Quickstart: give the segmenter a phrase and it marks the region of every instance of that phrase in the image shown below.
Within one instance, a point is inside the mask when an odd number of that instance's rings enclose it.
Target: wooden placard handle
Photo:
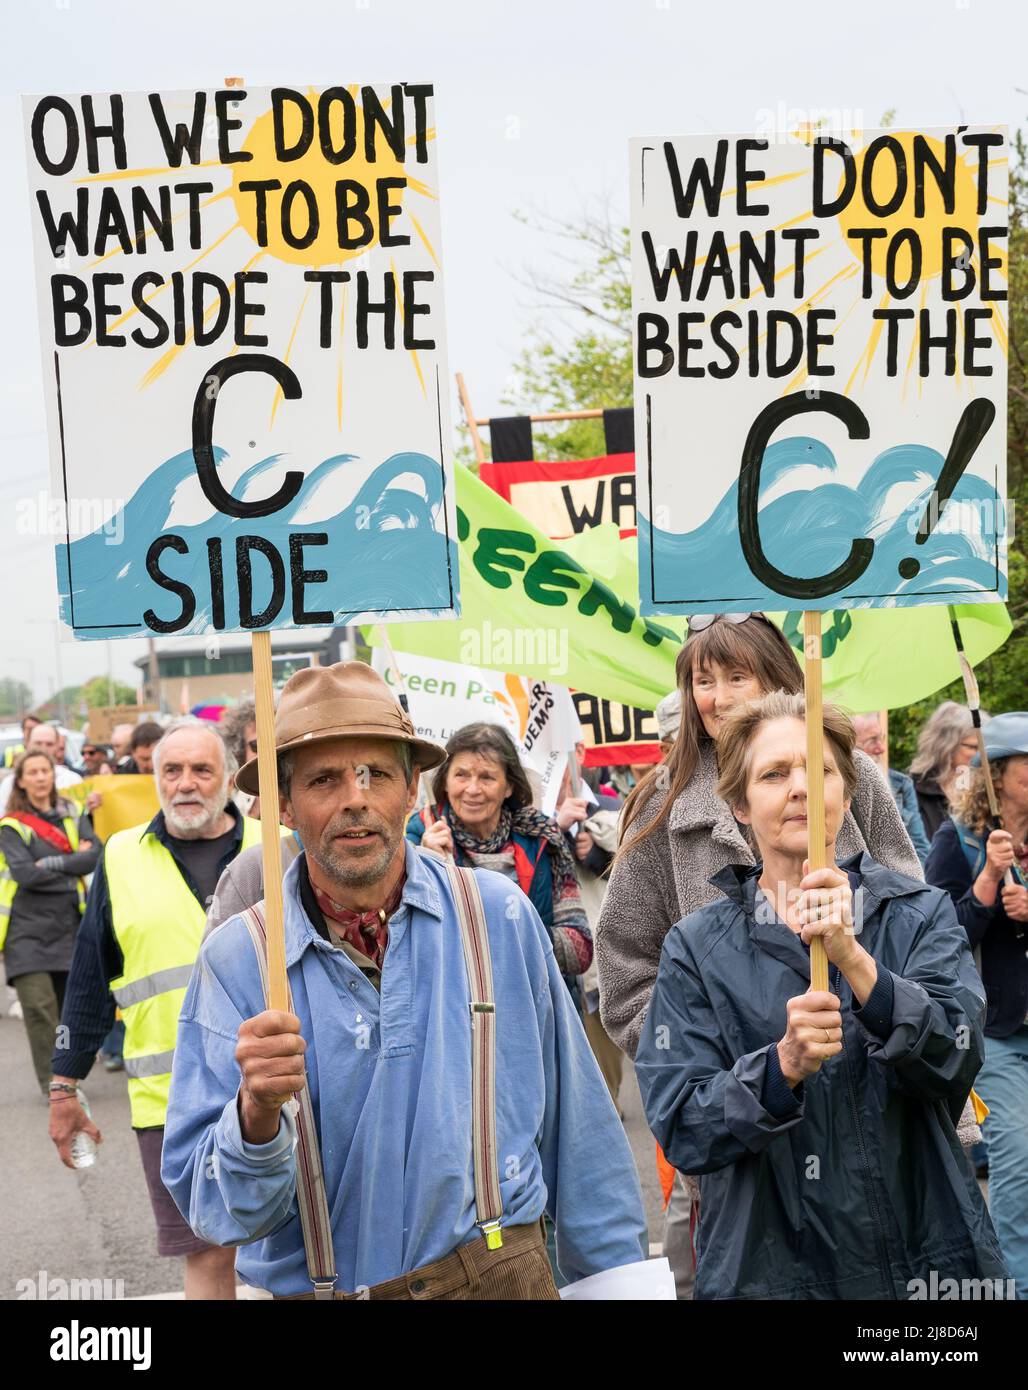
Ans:
[[[271,1010],[288,1011],[288,991],[285,958],[281,841],[279,818],[279,792],[274,725],[274,705],[270,631],[257,631],[252,634],[252,653],[258,752],[258,774],[261,811],[263,875],[268,964],[268,1006]]]
[[[822,624],[820,611],[804,611],[804,688],[806,709],[808,856],[810,872],[827,867],[825,837],[823,702],[822,679]],[[828,991],[828,961],[822,939],[814,938],[810,947],[811,991]]]
[[[973,669],[966,655],[956,611],[952,604],[948,608],[950,621],[967,702],[978,743],[982,775],[994,828],[999,829],[1003,828],[982,727],[979,688]],[[1008,869],[1004,875],[1004,886],[1014,886],[1015,880],[1012,871]]]

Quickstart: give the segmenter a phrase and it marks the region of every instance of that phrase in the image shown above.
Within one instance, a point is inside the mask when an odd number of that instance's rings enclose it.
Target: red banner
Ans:
[[[617,525],[622,536],[636,536],[635,485],[635,454],[619,454],[588,460],[530,461],[481,464],[479,475],[482,481],[496,491],[543,534],[554,540],[567,538],[609,521]]]
[[[636,536],[635,487],[635,454],[626,453],[585,460],[485,462],[480,465],[479,478],[498,493],[543,534],[554,540],[566,539],[598,525],[613,521],[623,538]],[[656,720],[652,712],[606,701],[581,691],[572,692],[587,748],[586,766],[642,764],[661,761]]]

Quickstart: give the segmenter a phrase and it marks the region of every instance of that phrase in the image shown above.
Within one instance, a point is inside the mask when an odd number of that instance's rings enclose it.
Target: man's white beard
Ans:
[[[162,804],[165,820],[172,833],[182,838],[201,837],[204,831],[214,824],[218,817],[224,809],[227,797],[227,778],[218,793],[209,798],[197,797],[202,803],[204,809],[202,813],[197,810],[186,816],[178,814],[174,803]]]

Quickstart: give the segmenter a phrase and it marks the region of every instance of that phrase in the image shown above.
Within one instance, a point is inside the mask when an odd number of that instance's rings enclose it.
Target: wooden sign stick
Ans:
[[[469,431],[475,453],[476,463],[486,462],[485,450],[478,429],[478,422],[475,417],[462,373],[457,373],[456,378],[466,425]]]
[[[252,658],[254,678],[259,790],[261,806],[262,858],[268,965],[268,1006],[270,1010],[289,1011],[285,956],[281,845],[279,817],[279,789],[274,727],[274,705],[270,631],[257,631],[252,634]]]
[[[822,690],[822,625],[820,611],[804,611],[804,689],[806,710],[808,854],[809,872],[827,867],[825,839],[823,695]],[[822,940],[815,937],[810,946],[811,991],[828,991],[828,960]]]
[[[972,667],[966,655],[954,606],[949,604],[948,611],[969,710],[978,742],[982,774],[991,816],[995,829],[1004,829],[996,796],[985,742],[981,716],[979,687]],[[1004,875],[1004,886],[1013,886],[1015,882],[1012,871],[1008,869]]]
[[[251,647],[255,700],[255,719],[257,731],[258,785],[261,806],[262,860],[268,967],[268,1009],[288,1012],[288,991],[285,957],[279,794],[274,724],[274,703],[270,633],[266,630],[252,632]],[[233,76],[224,78],[225,88],[243,88],[245,84],[243,77]]]

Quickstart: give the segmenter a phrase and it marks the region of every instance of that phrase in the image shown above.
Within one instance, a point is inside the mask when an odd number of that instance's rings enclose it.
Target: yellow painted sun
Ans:
[[[378,179],[406,179],[405,165],[395,157],[380,126],[375,129],[372,145],[374,160],[367,159],[363,106],[354,101],[354,124],[350,130],[345,129],[345,112],[338,102],[329,107],[327,143],[329,150],[341,150],[347,138],[354,148],[346,163],[333,163],[326,157],[320,132],[314,135],[301,158],[288,161],[278,159],[272,111],[256,119],[242,148],[253,158],[233,166],[232,198],[242,227],[258,243],[257,198],[253,190],[241,190],[240,184],[274,182],[281,186],[266,191],[266,235],[263,246],[272,257],[313,268],[347,261],[378,243],[380,230],[375,189]],[[366,245],[341,249],[337,232],[337,184],[344,179],[351,190],[342,194],[343,206],[354,210],[347,229],[355,240],[365,217],[373,230]],[[282,108],[282,148],[287,151],[301,146],[302,111],[291,102]],[[314,227],[311,223],[311,201],[303,190],[289,191],[298,181],[308,186],[314,198]],[[365,189],[366,211],[358,214],[358,195],[351,185]],[[398,188],[391,192],[390,202],[399,205],[405,191]],[[293,239],[306,244],[292,245],[283,231],[284,225]],[[317,92],[306,93],[312,105],[317,105]]]
[[[919,293],[909,302],[924,310],[931,283],[943,270],[943,228],[960,226],[975,241],[981,219],[977,211],[978,155],[972,150],[959,152],[954,165],[953,211],[948,213],[938,182],[929,171],[924,177],[924,212],[916,216],[914,131],[888,131],[906,156],[907,184],[895,209],[880,217],[868,207],[863,194],[863,170],[871,145],[854,152],[856,179],[852,199],[836,217],[840,236],[823,240],[804,257],[808,265],[823,255],[817,286],[792,312],[802,315],[822,302],[830,290],[842,283],[853,282],[853,296],[834,326],[835,336],[862,302],[863,245],[847,233],[867,227],[882,228],[888,235],[872,241],[869,259],[872,278],[877,281],[872,302],[877,310],[889,309],[893,298],[886,286],[888,246],[894,235],[905,228],[917,228],[922,254]],[[885,336],[881,319],[869,331],[865,343],[849,370],[842,394],[849,395],[859,379],[866,380]],[[871,170],[870,191],[876,206],[887,207],[897,187],[897,166],[892,156],[879,154]],[[1009,336],[1003,302],[993,302],[988,326],[1001,353],[1008,354]],[[918,351],[920,328],[916,325],[905,359],[901,388],[904,397],[911,382]],[[753,182],[753,190],[809,177],[809,162],[797,169]],[[1009,278],[1008,254],[1001,239],[990,244],[995,263],[994,277],[1005,281]],[[894,277],[901,284],[911,275],[911,253],[905,244],[895,252]],[[775,232],[802,225],[818,227],[811,207],[773,227]],[[941,168],[945,169],[945,145],[934,137],[922,137]],[[787,383],[781,394],[788,395],[808,382],[808,372],[805,364]],[[975,276],[981,273],[978,248],[968,258]],[[793,274],[791,264],[774,274],[776,284]],[[808,147],[819,133],[808,129],[803,135]],[[990,194],[988,201],[1006,208],[1007,200]],[[990,159],[989,165],[1006,165],[1006,156]],[[737,308],[747,302],[738,297],[726,307]],[[764,292],[759,285],[751,290],[750,300]],[[961,381],[960,357],[957,353],[956,380]],[[846,175],[842,173],[836,195],[842,192]],[[734,194],[736,189],[724,189],[722,199]],[[740,249],[737,244],[727,247],[729,254]],[[917,378],[918,392],[924,384]]]
[[[409,194],[432,201],[438,194],[397,158],[379,124],[375,130],[372,160],[367,157],[364,113],[357,84],[347,87],[356,115],[349,135],[352,149],[344,163],[334,164],[327,158],[317,131],[303,155],[290,161],[276,157],[272,110],[256,118],[242,146],[253,158],[227,168],[215,160],[205,160],[191,167],[222,170],[231,180],[199,205],[204,209],[230,198],[238,219],[178,269],[190,272],[237,232],[245,232],[259,247],[239,269],[250,270],[266,256],[314,269],[329,265],[340,267],[379,244],[378,179],[406,179],[406,187],[390,187],[388,201],[402,211],[389,220],[397,233],[407,222],[437,268],[440,260],[427,232],[411,210]],[[365,244],[350,248],[339,246],[336,182],[349,179],[351,191],[343,196],[348,206],[363,206],[363,198],[353,188],[354,184],[365,190],[372,235]],[[141,390],[152,385],[173,365],[195,336],[190,328],[184,342],[171,345],[153,363],[139,383]],[[82,184],[181,175],[181,169],[168,167],[123,170],[81,179]],[[341,429],[343,414],[343,324],[347,310],[347,285],[340,295],[336,405],[337,424]],[[297,147],[303,118],[297,106],[284,104],[282,145],[285,150]],[[264,189],[267,234],[262,247],[257,234],[258,200],[254,191],[243,191],[241,182],[280,182],[281,187]],[[338,102],[330,108],[326,143],[331,150],[344,147],[344,110]],[[312,291],[308,284],[300,296],[296,317],[280,355],[287,365]],[[289,184],[302,183],[312,188],[317,204],[317,231],[309,237],[308,197],[299,189],[290,196]],[[141,312],[133,306],[108,325],[108,331],[118,331]],[[423,393],[427,386],[416,349],[407,351]],[[147,305],[166,293],[171,280],[167,278],[142,298]],[[117,246],[88,265],[89,270],[123,253]],[[283,232],[282,198],[289,200],[287,225],[295,246]],[[273,423],[282,398],[281,388],[275,390],[269,425]],[[396,266],[391,262],[390,271],[397,286],[397,302],[401,301]],[[206,325],[218,307],[213,303],[203,316]],[[434,141],[437,132],[430,126],[424,138]],[[317,91],[306,93],[313,106],[317,104]],[[183,210],[171,219],[178,224],[187,214]],[[404,141],[411,148],[417,139],[412,133]],[[95,335],[81,350],[95,348]],[[347,224],[352,235],[360,219]]]
[[[871,242],[870,261],[873,274],[884,279],[888,244],[894,236],[905,228],[916,228],[922,248],[922,275],[929,279],[942,271],[943,229],[949,225],[963,228],[973,235],[978,226],[976,181],[964,158],[954,160],[953,211],[947,212],[940,185],[929,172],[923,180],[923,211],[920,217],[916,206],[914,132],[896,132],[894,138],[905,159],[905,190],[894,211],[883,217],[873,215],[863,198],[864,175],[869,146],[855,154],[856,191],[850,202],[837,216],[841,230],[853,257],[862,263],[861,245],[849,233],[871,226],[887,234]],[[897,164],[891,154],[887,152],[877,158],[871,168],[870,189],[873,203],[881,208],[890,205],[898,186]],[[943,142],[930,137],[922,137],[928,150],[941,168],[945,167],[946,154]],[[896,255],[897,278],[903,279],[910,273],[910,250],[904,245]],[[845,180],[841,176],[839,193]]]

